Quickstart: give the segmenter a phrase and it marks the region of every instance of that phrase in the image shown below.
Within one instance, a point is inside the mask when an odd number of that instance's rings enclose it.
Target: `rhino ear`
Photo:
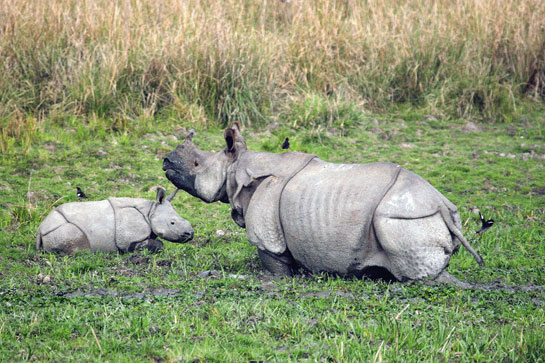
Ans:
[[[238,121],[233,123],[232,127],[226,129],[224,134],[225,142],[226,140],[227,151],[233,154],[238,151],[245,150],[247,149],[246,144],[242,136],[241,131],[241,126]]]
[[[157,188],[157,192],[156,199],[158,204],[162,204],[164,202],[166,191],[165,193],[165,189],[161,188]]]
[[[231,128],[227,128],[224,134],[224,138],[226,142],[227,150],[229,152],[233,152],[235,151],[236,139],[236,135],[235,130]]]

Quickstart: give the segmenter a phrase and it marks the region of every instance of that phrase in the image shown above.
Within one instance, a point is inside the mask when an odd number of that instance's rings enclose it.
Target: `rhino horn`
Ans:
[[[172,200],[175,196],[179,189],[177,188],[165,199],[169,202],[172,201]]]

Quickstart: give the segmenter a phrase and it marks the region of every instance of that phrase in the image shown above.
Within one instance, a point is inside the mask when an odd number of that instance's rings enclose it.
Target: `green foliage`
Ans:
[[[396,107],[391,114],[370,116],[359,106],[311,92],[278,114],[279,127],[269,129],[251,128],[244,131],[249,149],[278,152],[285,137],[290,137],[291,150],[314,153],[326,160],[341,162],[394,161],[423,176],[459,207],[466,237],[487,263],[482,269],[463,248],[451,259],[449,273],[476,286],[467,290],[418,282],[406,284],[349,279],[319,274],[274,280],[263,271],[254,248],[230,218],[229,204],[207,204],[181,191],[172,204],[195,228],[195,239],[187,244],[167,243],[160,253],[137,252],[121,255],[84,251],[68,257],[35,251],[35,233],[39,224],[56,205],[77,200],[74,186],[81,186],[93,201],[113,195],[153,199],[156,184],[172,190],[161,169],[161,159],[185,137],[184,130],[196,124],[176,119],[174,110],[165,113],[163,118],[140,118],[137,126],[118,127],[106,117],[44,119],[28,139],[14,137],[17,128],[11,128],[7,152],[0,162],[0,358],[4,361],[130,361],[307,361],[543,361],[544,349],[545,299],[543,261],[545,254],[544,186],[543,181],[545,119],[540,108],[511,123],[469,123],[463,120],[447,121],[407,107]],[[199,129],[195,142],[206,151],[223,148],[223,131]],[[486,217],[495,219],[495,226],[481,236],[474,235],[481,222],[471,208],[478,207]],[[198,275],[205,270],[214,270],[207,278]]]
[[[375,111],[383,111],[398,103],[426,109],[433,114],[440,112],[451,118],[471,116],[509,122],[515,120],[521,102],[542,102],[545,91],[545,38],[542,30],[545,6],[541,1],[525,1],[519,6],[508,0],[464,0],[460,3],[443,2],[431,4],[421,0],[399,1],[303,2],[207,1],[190,0],[182,3],[176,0],[131,2],[56,0],[36,4],[29,0],[19,0],[3,8],[0,36],[0,118],[20,115],[57,120],[75,115],[84,119],[109,119],[112,130],[136,129],[141,121],[158,115],[162,118],[177,117],[194,125],[225,126],[236,119],[249,126],[268,123],[282,110],[290,109],[294,98],[308,104],[302,107],[312,113],[299,115],[303,123],[329,123],[332,107],[323,97],[351,100]],[[0,144],[5,151],[10,141],[1,134]]]

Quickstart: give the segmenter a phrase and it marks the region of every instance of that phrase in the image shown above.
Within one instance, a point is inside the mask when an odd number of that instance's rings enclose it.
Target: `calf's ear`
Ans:
[[[165,198],[165,193],[166,195],[165,189],[161,188],[157,188],[157,192],[156,199],[159,204],[162,204]]]

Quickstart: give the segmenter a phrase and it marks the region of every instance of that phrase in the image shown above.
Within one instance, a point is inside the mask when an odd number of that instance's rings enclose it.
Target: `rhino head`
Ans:
[[[188,221],[180,217],[171,205],[171,201],[177,193],[177,188],[172,194],[165,198],[165,190],[161,188],[158,188],[156,201],[150,211],[149,218],[151,228],[154,234],[166,240],[179,243],[187,241],[192,239],[194,234],[193,228]]]
[[[178,145],[177,148],[166,156],[163,163],[163,168],[167,177],[175,186],[208,203],[219,201],[229,203],[226,188],[226,184],[229,167],[237,160],[239,154],[247,149],[244,141],[240,132],[240,127],[236,122],[231,128],[227,128],[224,135],[226,144],[225,148],[218,152],[211,152],[200,150],[192,141],[192,134],[188,135],[182,144]]]

